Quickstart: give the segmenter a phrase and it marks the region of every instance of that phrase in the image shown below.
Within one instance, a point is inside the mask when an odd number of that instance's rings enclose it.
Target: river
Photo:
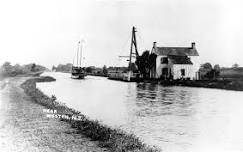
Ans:
[[[119,128],[129,133],[133,133],[143,141],[150,145],[154,145],[160,148],[165,152],[169,152],[218,151],[243,151],[243,92],[237,91],[232,91],[217,89],[182,87],[165,87],[161,85],[145,83],[129,83],[111,80],[102,77],[88,76],[83,80],[79,80],[71,79],[69,74],[56,72],[56,73],[49,72],[43,74],[52,76],[56,78],[57,82],[39,83],[36,86],[48,95],[55,95],[59,101],[63,102],[68,106],[77,110],[88,116],[90,119],[97,120],[113,128]]]

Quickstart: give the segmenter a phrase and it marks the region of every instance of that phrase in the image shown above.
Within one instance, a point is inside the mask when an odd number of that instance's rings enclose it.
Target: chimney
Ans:
[[[191,45],[192,49],[196,49],[195,44],[195,42],[192,42]]]
[[[157,49],[157,42],[153,42],[153,45],[152,52],[155,53]]]
[[[153,48],[156,48],[157,46],[157,42],[153,42]]]

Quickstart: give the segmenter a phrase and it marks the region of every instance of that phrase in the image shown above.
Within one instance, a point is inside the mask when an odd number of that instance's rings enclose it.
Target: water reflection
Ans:
[[[97,119],[110,126],[117,127],[121,129],[135,134],[147,143],[160,147],[165,151],[171,152],[176,151],[196,151],[210,147],[214,147],[214,149],[230,148],[237,146],[237,148],[243,151],[243,145],[237,143],[243,143],[243,112],[242,110],[243,104],[240,99],[243,98],[243,93],[241,92],[212,89],[181,87],[165,87],[160,85],[145,83],[126,83],[117,81],[113,81],[98,77],[88,77],[83,81],[76,81],[69,78],[69,75],[57,73],[48,73],[48,75],[52,75],[58,79],[53,83],[43,83],[38,85],[42,90],[48,94],[55,94],[60,101],[65,101],[67,105],[78,110],[87,115],[92,119]]]
[[[179,90],[178,87],[166,87],[154,84],[144,83],[138,83],[136,87],[136,106],[140,108],[138,112],[137,111],[137,115],[141,116],[146,115],[154,116],[165,115],[191,115],[194,111],[189,107],[192,106],[191,96],[196,96],[197,92],[197,90],[196,89],[193,93],[192,91],[182,87]]]

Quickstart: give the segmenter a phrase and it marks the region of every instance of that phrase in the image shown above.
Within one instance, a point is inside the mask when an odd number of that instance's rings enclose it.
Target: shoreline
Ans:
[[[61,103],[56,101],[56,96],[49,97],[37,88],[36,87],[36,82],[50,82],[50,77],[40,76],[42,77],[33,77],[28,79],[23,83],[21,84],[21,88],[23,88],[25,93],[32,98],[33,101],[49,109],[56,110],[57,115],[61,121],[68,122],[74,128],[78,130],[78,132],[88,137],[92,139],[90,140],[98,141],[98,145],[102,148],[106,148],[111,151],[117,152],[124,151],[132,151],[153,152],[161,151],[154,147],[149,146],[145,144],[138,138],[132,134],[128,134],[121,130],[117,129],[113,129],[103,124],[101,124],[95,120],[90,120],[84,115],[80,112],[68,107]],[[73,118],[77,117],[77,115],[79,119],[71,119]],[[65,114],[65,118],[61,117]],[[55,81],[53,78],[51,81]]]
[[[46,113],[44,111],[45,107],[33,101],[33,99],[24,92],[24,90],[19,86],[28,79],[33,77],[21,77],[18,76],[14,77],[8,77],[4,80],[0,82],[1,89],[0,90],[0,146],[0,151],[6,152],[19,151],[64,151],[62,152],[71,151],[89,151],[104,152],[109,150],[98,146],[98,142],[92,140],[84,135],[79,133],[75,128],[72,128],[70,123],[65,122],[58,119],[53,119],[46,117]]]
[[[243,91],[243,80],[171,80],[173,81],[167,80],[149,79],[143,79],[145,80],[133,81],[129,81],[131,82],[142,83],[140,82],[147,83],[156,84],[166,86],[180,86],[189,87],[202,88],[219,89],[235,91]],[[120,81],[129,83],[130,82],[121,79],[109,78],[107,78],[107,79],[115,81]],[[95,76],[97,75],[92,75]],[[100,77],[99,75],[98,77]]]
[[[142,82],[146,83],[157,84],[167,86],[182,86],[189,87],[204,88],[219,89],[237,91],[243,91],[243,79],[222,80],[171,80],[173,81],[168,80],[150,79],[141,79],[138,81],[130,81],[139,83]],[[103,75],[89,73],[87,74],[91,76],[102,77],[107,77],[107,79],[115,81],[130,82],[119,79],[113,79]],[[66,72],[61,72],[64,73]]]
[[[182,86],[187,87],[202,88],[219,89],[234,91],[243,91],[243,81],[241,80],[188,80],[180,81],[181,80],[177,81],[168,82],[160,81],[159,83],[160,85],[171,86]]]

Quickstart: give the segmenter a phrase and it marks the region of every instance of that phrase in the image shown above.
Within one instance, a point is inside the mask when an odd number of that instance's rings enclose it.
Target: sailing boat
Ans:
[[[140,73],[138,71],[136,66],[134,62],[132,62],[132,58],[135,58],[139,56],[137,48],[136,36],[135,31],[136,33],[136,30],[134,26],[132,29],[132,36],[130,50],[130,55],[128,56],[118,56],[121,57],[126,57],[130,58],[126,61],[130,61],[129,62],[127,70],[123,71],[118,71],[118,70],[111,72],[108,73],[108,79],[118,80],[130,82],[139,81],[140,79]],[[133,51],[133,45],[135,49],[135,52]]]
[[[81,67],[82,53],[82,45],[80,41],[78,43],[77,55],[77,59],[76,66],[74,63],[74,59],[73,62],[71,72],[71,78],[76,79],[84,79],[85,75],[86,77],[86,73],[84,69],[84,68]]]

